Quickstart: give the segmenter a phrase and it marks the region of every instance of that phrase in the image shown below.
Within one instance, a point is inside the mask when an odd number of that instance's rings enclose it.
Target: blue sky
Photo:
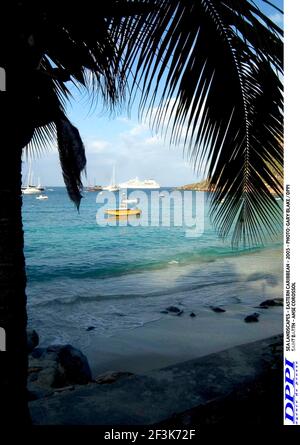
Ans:
[[[163,186],[172,186],[190,183],[202,179],[201,173],[199,177],[194,173],[192,165],[184,158],[182,147],[170,147],[168,143],[149,131],[147,124],[139,122],[134,108],[132,111],[130,119],[125,112],[116,116],[112,117],[107,114],[100,114],[98,110],[91,112],[86,97],[80,95],[74,91],[74,98],[68,107],[68,115],[73,124],[77,126],[85,144],[87,159],[87,178],[84,182],[103,184],[109,183],[113,165],[116,165],[117,182],[122,182],[138,175],[141,179],[154,178]],[[32,161],[34,175],[41,178],[43,184],[50,186],[63,185],[63,181],[56,148],[50,148]],[[282,25],[282,16],[269,6],[264,4],[264,10],[277,24]],[[282,0],[273,0],[276,5],[282,8]],[[27,165],[25,161],[23,171],[26,176]],[[261,0],[257,0],[256,4],[262,4]]]

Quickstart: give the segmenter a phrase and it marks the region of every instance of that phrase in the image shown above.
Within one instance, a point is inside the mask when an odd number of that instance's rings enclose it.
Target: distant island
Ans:
[[[199,191],[208,192],[209,190],[209,181],[206,179],[199,182],[176,187],[176,190],[188,190]],[[213,189],[212,187],[211,191]]]
[[[205,192],[214,191],[214,186],[212,185],[210,189],[209,186],[209,180],[206,179],[199,182],[176,187],[176,190],[183,190],[200,191]],[[276,193],[270,186],[266,185],[271,194],[276,195],[278,195]],[[281,184],[282,182],[282,189],[283,187],[283,182],[281,177],[280,180]]]

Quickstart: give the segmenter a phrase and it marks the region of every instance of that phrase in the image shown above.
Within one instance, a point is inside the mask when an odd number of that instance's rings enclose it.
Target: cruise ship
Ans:
[[[141,180],[137,177],[136,178],[128,180],[127,182],[122,182],[124,183],[119,184],[119,187],[123,189],[158,189],[160,188],[160,184],[158,184],[155,180],[151,179]]]

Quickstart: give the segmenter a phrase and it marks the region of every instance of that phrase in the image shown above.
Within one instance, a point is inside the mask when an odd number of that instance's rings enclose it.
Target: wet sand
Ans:
[[[225,306],[226,312],[222,313],[215,313],[209,308],[204,308],[196,314],[194,318],[190,317],[190,312],[185,312],[180,316],[165,314],[164,318],[135,329],[125,331],[110,337],[100,336],[95,337],[88,350],[84,351],[88,358],[94,376],[106,371],[127,371],[140,374],[144,374],[152,370],[161,368],[188,360],[200,357],[236,346],[270,337],[282,333],[283,329],[282,320],[282,307],[271,307],[267,309],[262,309],[252,306],[232,304]],[[255,312],[260,313],[259,322],[249,323],[244,322],[244,317]]]

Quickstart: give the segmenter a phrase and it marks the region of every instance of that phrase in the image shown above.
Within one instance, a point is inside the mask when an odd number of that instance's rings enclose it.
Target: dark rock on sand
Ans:
[[[38,346],[39,342],[39,338],[38,333],[34,330],[28,330],[27,333],[27,347],[28,353],[30,353]]]
[[[90,326],[85,330],[87,331],[91,331],[97,328],[94,327],[96,326]]]
[[[195,316],[196,318],[196,314],[193,312],[191,312],[190,315],[190,317],[194,318]]]
[[[170,306],[166,308],[166,311],[173,313],[180,313],[181,311],[182,310],[175,306]]]
[[[116,371],[108,371],[104,373],[97,376],[95,380],[96,383],[101,384],[110,384],[115,382],[118,380],[134,375],[134,374],[130,372]]]
[[[47,348],[36,350],[36,352],[29,357],[29,372],[28,381],[34,384],[38,387],[47,388],[58,388],[76,384],[86,384],[92,380],[91,372],[86,356],[70,345],[54,345]]]
[[[283,298],[273,298],[275,299],[270,299],[263,301],[260,305],[261,308],[267,308],[277,306],[283,306]]]
[[[184,311],[176,306],[169,306],[164,310],[160,311],[161,313],[166,314],[170,314],[180,316],[182,315]]]
[[[64,381],[64,386],[75,384],[85,384],[91,381],[92,377],[91,370],[86,357],[81,351],[77,349],[70,345],[55,345],[47,348],[47,351],[57,353],[57,361],[59,365],[60,370],[62,371]]]
[[[258,320],[260,315],[261,314],[256,313],[252,313],[254,314],[249,315],[244,318],[244,321],[247,323],[256,322],[260,321]]]
[[[220,307],[216,306],[210,306],[210,307],[214,312],[218,313],[222,313],[226,312],[226,310]]]

